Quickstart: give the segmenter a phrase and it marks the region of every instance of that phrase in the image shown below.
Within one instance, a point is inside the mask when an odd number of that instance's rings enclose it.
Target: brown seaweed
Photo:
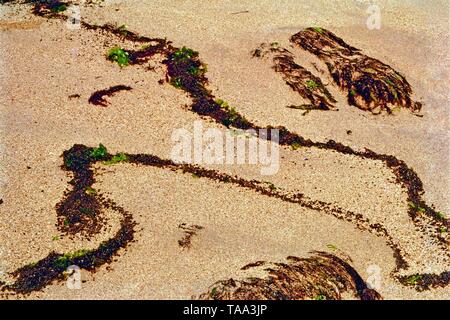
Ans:
[[[248,278],[244,280],[237,280],[231,279],[217,282],[210,286],[207,292],[201,295],[199,299],[230,300],[303,300],[307,299],[324,300],[339,300],[343,298],[342,294],[348,292],[362,300],[382,300],[381,295],[375,289],[370,289],[353,267],[343,260],[331,254],[323,252],[314,252],[313,256],[306,258],[288,257],[288,263],[276,263],[265,269],[268,277],[262,278]],[[260,261],[258,265],[264,265]]]
[[[111,200],[91,192],[87,192],[95,181],[91,167],[95,162],[109,159],[113,157],[105,151],[103,154],[95,153],[96,148],[91,148],[81,145],[75,145],[63,153],[64,163],[62,168],[73,173],[74,179],[70,182],[72,189],[68,190],[62,200],[56,206],[58,217],[58,228],[69,234],[83,233],[87,235],[91,235],[98,232],[102,224],[102,212],[106,209],[116,211],[121,215],[120,228],[113,237],[99,245],[96,249],[88,250],[80,250],[63,254],[52,252],[46,257],[36,262],[20,268],[9,274],[15,278],[14,283],[0,285],[0,291],[7,293],[29,294],[34,291],[39,290],[56,281],[64,279],[64,273],[69,265],[74,265],[93,272],[102,265],[112,262],[114,256],[118,254],[119,250],[126,247],[133,240],[135,232],[134,228],[136,224],[131,215]],[[83,208],[89,209],[91,214],[86,214]]]
[[[329,110],[336,109],[335,104],[337,102],[322,82],[320,78],[314,75],[304,67],[298,64],[294,61],[294,57],[292,53],[286,49],[281,47],[276,44],[262,44],[260,47],[253,51],[252,56],[260,58],[265,57],[272,54],[273,68],[276,72],[280,73],[288,86],[292,88],[292,90],[298,93],[305,99],[309,100],[311,104],[309,105],[307,110]]]
[[[360,50],[349,45],[330,31],[320,28],[308,28],[299,32],[291,37],[290,41],[303,49],[315,55],[327,65],[328,70],[336,84],[347,93],[348,103],[361,109],[377,113],[384,111],[391,113],[393,106],[406,108],[414,112],[420,111],[422,103],[413,101],[411,97],[412,90],[410,85],[403,75],[388,65],[378,60],[363,54]]]
[[[128,91],[132,90],[132,88],[128,86],[124,85],[118,85],[114,86],[109,87],[111,88],[96,91],[92,94],[88,100],[89,103],[95,105],[101,106],[103,107],[107,107],[108,103],[105,97],[110,97],[114,95],[116,93],[122,91]]]
[[[203,229],[203,227],[198,225],[188,225],[185,223],[181,223],[178,227],[183,230],[183,237],[178,242],[179,246],[188,250],[191,246],[192,237],[196,235],[198,231]]]

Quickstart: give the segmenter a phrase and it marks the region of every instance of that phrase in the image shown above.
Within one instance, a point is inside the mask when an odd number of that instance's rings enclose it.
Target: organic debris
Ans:
[[[126,51],[123,49],[119,47],[115,47],[111,49],[110,49],[107,54],[108,59],[111,61],[117,62],[117,64],[121,67],[128,66],[130,62],[130,54]]]
[[[191,245],[192,237],[198,233],[196,232],[203,229],[203,227],[202,226],[196,225],[190,225],[190,226],[185,223],[182,223],[177,227],[185,231],[182,239],[178,241],[179,246],[187,249],[191,247]]]
[[[421,291],[428,290],[432,288],[439,288],[439,287],[443,288],[447,286],[450,282],[450,271],[445,271],[438,275],[434,274],[416,274],[408,276],[400,276],[396,278],[403,284],[407,286],[413,286],[417,291]]]
[[[269,55],[273,55],[273,69],[277,72],[281,74],[287,85],[289,85],[293,90],[301,95],[305,99],[309,100],[310,102],[308,109],[302,109],[307,110],[303,115],[307,114],[311,110],[328,110],[335,109],[334,103],[337,102],[323,84],[320,78],[314,75],[304,67],[298,64],[294,61],[294,57],[292,53],[286,49],[274,44],[261,44],[259,48],[253,51],[253,57],[263,58]]]
[[[124,85],[117,85],[111,87],[107,89],[97,91],[92,94],[88,101],[91,104],[100,106],[107,107],[108,103],[105,97],[110,97],[114,95],[116,93],[122,91],[128,91],[132,90],[132,88],[128,86]]]
[[[1,287],[0,290],[6,292],[13,292],[21,294],[27,294],[39,290],[56,281],[64,279],[64,273],[69,265],[76,265],[83,269],[94,271],[99,267],[105,264],[112,262],[113,258],[121,248],[124,248],[133,240],[135,223],[130,215],[121,209],[111,204],[113,208],[118,209],[124,214],[122,219],[120,228],[114,237],[100,244],[98,248],[91,250],[79,250],[71,253],[59,254],[52,252],[45,258],[37,262],[28,265],[14,271],[11,275],[16,278],[15,283]]]
[[[115,236],[100,244],[97,249],[87,250],[81,249],[76,251],[63,254],[51,252],[46,258],[18,269],[10,274],[17,279],[12,284],[0,286],[0,290],[6,292],[13,292],[21,294],[27,294],[41,289],[55,281],[64,279],[64,273],[67,267],[74,264],[83,269],[94,271],[100,266],[111,261],[121,248],[125,248],[133,239],[135,223],[131,215],[112,201],[101,196],[91,187],[95,180],[91,165],[98,161],[110,160],[114,157],[108,153],[106,148],[101,144],[96,148],[91,148],[81,145],[76,145],[63,153],[64,163],[62,169],[72,172],[74,177],[70,182],[72,188],[65,192],[63,199],[55,206],[58,217],[58,227],[61,231],[71,235],[79,233],[88,236],[98,233],[105,222],[102,212],[106,209],[118,212],[121,216],[120,227]]]
[[[360,50],[349,45],[340,38],[331,32],[322,28],[307,28],[291,37],[291,42],[299,46],[305,50],[315,55],[326,64],[333,79],[338,86],[347,93],[348,103],[361,109],[370,111],[375,114],[379,113],[384,110],[391,114],[393,106],[408,108],[415,113],[421,110],[421,103],[412,101],[411,97],[412,91],[411,87],[403,75],[386,64],[376,59],[364,55]]]
[[[339,300],[343,298],[342,294],[348,292],[362,300],[378,300],[382,299],[379,293],[368,287],[356,270],[343,260],[334,255],[323,252],[314,252],[314,255],[308,258],[288,257],[288,263],[277,263],[269,264],[262,262],[254,263],[259,266],[265,265],[267,274],[266,278],[250,278],[243,280],[237,280],[231,279],[214,283],[206,293],[200,295],[199,299],[230,300],[304,300],[309,299],[316,300],[318,296],[323,300]]]

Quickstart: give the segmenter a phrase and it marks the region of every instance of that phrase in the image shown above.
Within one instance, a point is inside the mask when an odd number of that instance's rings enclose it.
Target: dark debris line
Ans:
[[[114,95],[116,93],[122,91],[128,91],[132,90],[132,88],[128,86],[124,85],[117,85],[111,87],[107,89],[99,90],[93,93],[88,100],[89,103],[95,105],[105,107],[107,107],[108,103],[105,97],[110,97]]]
[[[64,162],[63,169],[72,173],[74,179],[70,181],[71,189],[66,192],[62,201],[56,205],[56,209],[58,217],[58,226],[60,230],[70,235],[81,233],[92,235],[99,232],[102,226],[103,210],[107,209],[117,211],[121,216],[120,227],[115,236],[99,245],[95,250],[80,250],[63,254],[52,252],[45,258],[37,262],[21,267],[10,274],[17,280],[12,284],[4,284],[0,288],[5,293],[13,292],[21,294],[27,294],[41,289],[55,281],[64,279],[66,268],[71,265],[76,265],[81,268],[92,271],[96,270],[99,266],[111,262],[114,256],[118,254],[119,250],[126,247],[133,240],[135,232],[134,228],[136,224],[131,215],[112,201],[93,192],[92,185],[95,181],[91,165],[99,161],[106,161],[112,158],[103,146],[96,148],[91,148],[81,145],[75,145],[63,154]],[[88,213],[84,209],[90,209]]]

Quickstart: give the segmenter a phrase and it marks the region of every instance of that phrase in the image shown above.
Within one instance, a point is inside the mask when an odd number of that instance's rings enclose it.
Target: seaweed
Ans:
[[[132,88],[128,86],[124,85],[118,85],[114,86],[109,87],[111,88],[96,91],[92,94],[88,100],[89,103],[95,105],[101,106],[103,107],[107,107],[108,103],[105,97],[110,97],[114,95],[116,93],[122,91],[128,91],[132,90]]]
[[[169,82],[177,88],[181,89],[187,92],[193,100],[191,108],[201,115],[209,115],[214,114],[214,117],[221,123],[228,127],[233,126],[239,128],[251,128],[253,125],[222,100],[216,100],[210,91],[205,87],[208,81],[205,75],[206,65],[200,61],[196,51],[184,47],[180,49],[169,47],[166,54],[167,58],[163,62],[167,67],[167,75]],[[199,72],[192,72],[192,70],[202,70]]]
[[[7,293],[12,292],[20,294],[28,294],[34,291],[39,290],[56,281],[64,279],[64,273],[69,265],[74,265],[93,272],[101,265],[112,262],[113,257],[118,254],[119,250],[126,247],[134,238],[134,228],[136,224],[131,215],[112,201],[101,196],[93,189],[92,185],[95,181],[91,165],[101,160],[110,160],[113,156],[108,153],[106,147],[100,144],[98,148],[89,148],[83,145],[75,145],[71,148],[63,152],[63,169],[73,173],[73,178],[70,182],[72,188],[65,192],[63,199],[55,206],[58,217],[58,229],[67,234],[79,234],[91,235],[99,232],[104,222],[101,214],[104,209],[112,210],[121,214],[120,228],[113,237],[102,243],[95,249],[89,250],[83,249],[63,254],[52,252],[43,259],[20,268],[10,273],[16,280],[11,284],[0,285],[0,290]],[[60,239],[57,235],[53,240]]]
[[[106,149],[101,145],[97,148],[88,148],[82,145],[75,145],[71,148],[63,153],[63,157],[64,163],[62,169],[72,172],[73,178],[70,182],[72,188],[65,192],[63,199],[56,205],[56,210],[58,218],[58,228],[62,231],[69,234],[84,233],[88,235],[100,232],[101,226],[105,223],[101,217],[101,204],[98,196],[85,192],[86,188],[90,187],[94,182],[94,174],[90,166],[94,162],[106,156]]]
[[[100,232],[106,223],[106,219],[103,214],[104,203],[105,199],[92,188],[92,184],[95,182],[93,170],[91,168],[92,164],[98,161],[103,161],[107,163],[110,161],[116,163],[118,157],[124,161],[121,155],[112,156],[108,152],[105,146],[101,144],[95,148],[89,148],[83,145],[76,144],[71,148],[63,152],[63,169],[72,173],[73,178],[69,183],[72,187],[65,192],[63,198],[56,206],[56,211],[58,219],[58,229],[63,232],[72,235],[79,233],[87,237]]]
[[[250,263],[242,267],[241,270],[249,270],[247,269],[258,267],[263,265],[267,263],[264,261],[255,261],[257,262]]]
[[[178,226],[178,228],[182,229],[184,234],[182,240],[181,238],[178,242],[179,246],[188,250],[191,246],[192,237],[196,235],[198,231],[203,229],[203,227],[198,225],[188,225],[185,223],[183,223]]]
[[[70,99],[80,98],[81,97],[80,94],[72,94],[67,97]]]
[[[450,282],[450,271],[446,271],[437,275],[435,274],[415,274],[407,276],[402,276],[396,277],[400,282],[405,285],[414,287],[417,291],[421,291],[428,290],[432,288],[446,287]]]
[[[21,1],[11,0],[2,0],[0,3],[2,4],[12,2],[18,2],[23,3],[32,4],[33,6],[32,12],[36,15],[41,16],[45,16],[51,18],[60,16],[62,12],[66,11],[71,1],[47,0],[25,0]]]
[[[130,60],[129,53],[123,49],[119,47],[114,47],[109,50],[107,54],[108,59],[111,61],[117,62],[117,64],[121,67],[128,66],[130,62]]]
[[[310,299],[317,300],[341,300],[343,292],[350,292],[361,300],[382,300],[381,295],[373,289],[369,288],[355,269],[346,262],[336,256],[323,252],[313,252],[313,256],[306,258],[288,257],[288,263],[273,263],[273,267],[266,268],[267,276],[263,278],[249,278],[242,280],[231,279],[219,281],[210,286],[207,292],[200,295],[198,299],[207,300],[300,300]],[[259,261],[241,268],[245,270],[248,266],[266,264]]]
[[[314,75],[304,67],[298,64],[294,61],[294,57],[292,53],[286,49],[273,44],[269,45],[263,43],[251,53],[253,57],[263,58],[269,55],[273,55],[272,59],[273,63],[273,68],[276,72],[281,74],[287,85],[294,91],[300,94],[301,97],[310,101],[309,108],[302,110],[307,110],[303,115],[307,114],[311,110],[331,110],[336,109],[335,105],[336,101],[332,95],[323,84],[320,78]]]
[[[42,14],[47,13],[59,13],[63,12],[68,9],[67,8],[69,4],[70,3],[62,1],[54,0],[29,0],[25,2],[34,3],[34,12]]]
[[[310,111],[315,110],[324,110],[311,104],[303,104],[301,105],[293,105],[285,106],[290,109],[300,110],[305,111],[302,113],[302,117],[303,116],[307,115]]]
[[[313,54],[323,61],[327,66],[328,70],[334,81],[339,87],[347,93],[348,103],[362,110],[367,110],[375,114],[385,111],[392,114],[392,107],[395,106],[409,109],[413,112],[419,112],[422,106],[420,102],[414,102],[411,97],[412,90],[410,85],[403,75],[386,64],[376,59],[363,54],[360,50],[347,44],[333,33],[322,28],[307,28],[292,36],[290,40],[301,48]]]
[[[111,159],[103,162],[106,165],[112,165],[123,162],[128,162],[128,157],[125,153],[121,152],[111,157]]]
[[[102,265],[112,262],[114,256],[118,254],[119,250],[126,247],[134,239],[134,228],[136,224],[133,220],[131,216],[122,209],[110,203],[113,208],[122,212],[123,216],[120,229],[117,232],[114,237],[100,244],[96,249],[88,250],[81,249],[74,252],[63,254],[52,252],[46,257],[38,262],[32,263],[16,270],[10,274],[17,279],[11,284],[0,286],[0,290],[4,292],[13,292],[25,295],[42,289],[50,284],[59,280],[64,280],[64,274],[68,266],[74,265],[92,272]]]
[[[101,160],[101,159],[106,157],[108,154],[106,147],[102,144],[100,142],[99,147],[93,148],[91,149],[90,153],[90,157],[91,157],[95,160]]]
[[[117,31],[121,36],[126,38],[126,35],[127,37],[129,31],[127,30],[128,28],[128,26],[124,24],[121,25],[116,28]]]
[[[130,62],[133,64],[138,65],[142,64],[146,62],[153,57],[158,54],[165,54],[171,47],[171,42],[164,39],[149,39],[148,43],[139,50],[130,50],[129,52]]]

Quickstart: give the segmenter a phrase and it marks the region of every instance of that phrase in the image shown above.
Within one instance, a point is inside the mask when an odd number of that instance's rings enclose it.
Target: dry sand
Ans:
[[[450,210],[449,189],[448,90],[448,6],[445,1],[432,1],[426,6],[419,1],[381,1],[382,29],[370,31],[365,25],[367,1],[262,1],[106,1],[100,6],[82,6],[82,19],[92,24],[116,23],[145,36],[168,38],[177,46],[186,46],[199,51],[202,61],[208,64],[209,85],[215,95],[227,101],[248,119],[260,125],[281,125],[314,141],[336,140],[359,150],[365,148],[396,156],[415,170],[424,183],[424,199],[446,215]],[[25,5],[0,6],[0,72],[1,144],[0,267],[5,281],[9,272],[46,256],[51,251],[63,252],[95,247],[114,233],[118,225],[118,217],[111,211],[107,229],[92,239],[80,237],[51,240],[57,234],[55,205],[60,201],[70,179],[60,167],[62,152],[77,143],[93,146],[103,143],[110,152],[146,153],[169,159],[172,147],[171,134],[176,127],[191,130],[195,121],[202,120],[204,127],[222,127],[187,110],[190,100],[183,92],[167,84],[157,84],[164,76],[164,68],[155,60],[155,73],[140,67],[121,68],[105,59],[105,52],[120,41],[113,37],[82,29],[69,31],[64,22],[34,17]],[[93,274],[83,271],[82,290],[69,290],[62,281],[24,298],[114,299],[119,298],[181,299],[199,295],[217,280],[245,276],[240,267],[258,260],[281,261],[289,255],[306,256],[313,250],[340,252],[351,257],[353,266],[365,280],[370,276],[370,266],[377,265],[381,269],[382,284],[378,291],[386,299],[446,299],[450,297],[448,287],[419,292],[401,284],[391,276],[396,264],[392,250],[384,239],[330,215],[262,195],[240,187],[161,169],[128,165],[98,166],[97,187],[133,215],[138,224],[136,238],[108,268],[103,267]],[[315,148],[288,149],[281,148],[280,172],[272,176],[262,176],[256,165],[206,166],[251,180],[269,181],[285,192],[301,192],[310,199],[325,201],[354,212],[384,227],[403,251],[410,266],[403,274],[440,273],[449,270],[449,255],[434,243],[431,236],[417,228],[409,217],[406,193],[395,181],[393,174],[383,163]],[[249,53],[261,43],[276,41],[287,47],[290,36],[306,27],[319,25],[334,32],[370,56],[380,59],[406,75],[418,99],[424,103],[422,118],[403,110],[393,115],[371,115],[348,105],[341,96],[338,103],[339,111],[314,111],[305,116],[284,106],[303,102],[271,68],[270,61],[254,60]],[[90,105],[87,101],[92,92],[120,84],[129,85],[134,89],[108,98],[110,105],[106,108]],[[181,222],[204,227],[193,237],[191,249],[181,249],[178,244],[183,234],[178,226]],[[307,60],[297,48],[296,61]],[[69,99],[71,94],[79,94],[81,98]]]

